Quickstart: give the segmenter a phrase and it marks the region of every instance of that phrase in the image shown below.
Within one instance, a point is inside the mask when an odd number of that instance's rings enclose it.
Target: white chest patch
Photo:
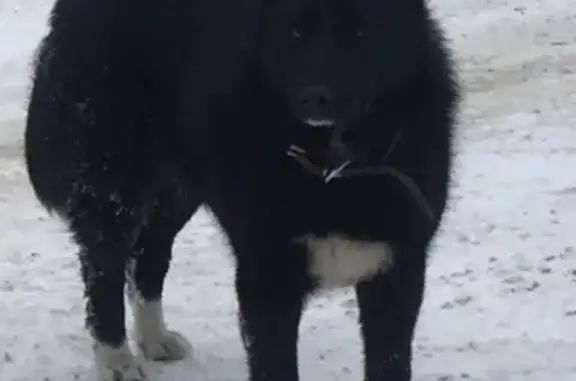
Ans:
[[[320,286],[326,288],[342,287],[354,285],[363,280],[367,280],[380,272],[386,271],[393,263],[393,253],[391,247],[385,242],[351,240],[341,235],[331,235],[322,238],[309,235],[296,240],[303,243],[307,246],[309,253],[309,273],[320,282]]]

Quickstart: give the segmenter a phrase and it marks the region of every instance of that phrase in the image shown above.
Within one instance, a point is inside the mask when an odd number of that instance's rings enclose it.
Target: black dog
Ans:
[[[369,381],[409,381],[412,376],[412,338],[423,296],[427,250],[441,220],[448,195],[453,120],[459,96],[450,61],[442,36],[423,0],[164,0],[58,0],[52,14],[50,32],[39,47],[26,131],[26,156],[30,179],[41,203],[64,217],[78,245],[87,301],[87,325],[92,335],[100,381],[141,381],[146,378],[126,342],[123,292],[126,282],[134,313],[139,347],[148,360],[175,360],[185,356],[187,344],[179,335],[166,329],[160,301],[174,237],[202,203],[210,207],[229,238],[237,261],[236,286],[240,312],[240,327],[248,357],[251,381],[297,381],[298,373],[296,350],[299,320],[307,297],[320,287],[356,286],[365,354],[365,379]]]

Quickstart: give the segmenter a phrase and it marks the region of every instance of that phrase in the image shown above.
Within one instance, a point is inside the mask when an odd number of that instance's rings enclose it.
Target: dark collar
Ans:
[[[298,145],[291,145],[285,153],[291,157],[307,172],[312,175],[320,178],[326,183],[341,177],[359,176],[363,174],[373,174],[376,169],[386,166],[388,160],[397,147],[402,137],[403,129],[398,129],[388,147],[386,152],[376,163],[368,164],[363,164],[355,162],[348,153],[345,144],[342,140],[342,131],[336,128],[331,134],[327,145],[329,150],[335,152],[335,156],[340,158],[336,165],[329,167],[317,163],[310,159],[308,150]]]
[[[327,184],[337,179],[350,177],[365,176],[391,176],[401,183],[426,214],[430,221],[435,221],[435,216],[431,207],[420,188],[412,178],[401,171],[389,165],[388,160],[394,152],[402,137],[403,129],[398,129],[393,138],[386,152],[377,163],[366,165],[354,162],[352,159],[346,159],[344,154],[342,161],[334,167],[328,168],[314,162],[310,159],[306,150],[296,145],[291,145],[285,153],[291,157],[308,173],[313,176],[320,178],[323,182]],[[331,135],[329,145],[330,149],[339,150],[346,150],[345,146],[341,139],[341,134],[337,129]]]

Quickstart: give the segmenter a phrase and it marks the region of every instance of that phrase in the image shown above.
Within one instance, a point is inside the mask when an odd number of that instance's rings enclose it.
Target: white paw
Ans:
[[[102,343],[96,342],[94,345],[94,350],[96,362],[97,381],[146,381],[147,379],[142,363],[138,358],[133,355],[126,342],[120,348],[114,348]]]
[[[192,351],[192,347],[185,337],[177,332],[165,330],[160,334],[153,335],[146,337],[140,337],[138,340],[138,345],[142,353],[146,359],[154,361],[168,362],[181,360],[189,356]]]
[[[134,314],[135,322],[136,341],[140,350],[146,359],[154,361],[170,362],[181,360],[191,355],[192,347],[183,335],[167,329],[164,320],[161,301],[147,301],[135,298],[131,301]]]

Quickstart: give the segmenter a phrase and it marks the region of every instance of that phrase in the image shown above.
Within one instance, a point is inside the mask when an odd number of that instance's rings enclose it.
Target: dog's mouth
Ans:
[[[303,121],[305,124],[311,127],[332,127],[336,125],[336,121],[332,119],[324,118],[325,119],[315,118],[308,118]]]

